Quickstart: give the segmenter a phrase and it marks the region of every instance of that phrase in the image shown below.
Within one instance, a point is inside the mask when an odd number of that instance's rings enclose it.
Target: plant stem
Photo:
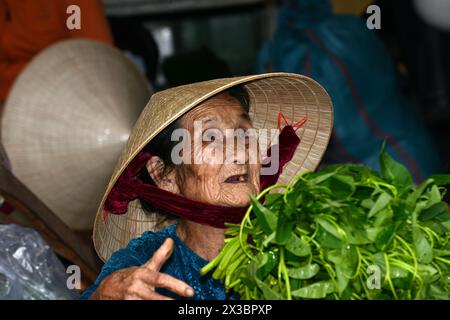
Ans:
[[[385,252],[384,254],[386,269],[386,280],[388,283],[393,294],[395,299],[398,300],[398,296],[397,295],[394,287],[390,277],[390,267],[387,254]]]
[[[287,294],[287,298],[288,300],[292,300],[290,285],[290,280],[288,275],[287,270],[285,263],[284,254],[284,248],[281,248],[280,253],[280,268],[285,280]]]

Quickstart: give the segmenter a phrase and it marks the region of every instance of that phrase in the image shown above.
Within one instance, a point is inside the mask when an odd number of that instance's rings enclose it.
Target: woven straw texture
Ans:
[[[13,174],[19,179],[72,229],[80,230],[92,228],[97,207],[116,161],[128,138],[135,122],[151,95],[151,88],[132,62],[117,49],[91,40],[67,40],[51,46],[35,57],[17,79],[5,105],[2,123],[2,138],[4,146],[11,162]]]
[[[102,216],[104,202],[115,182],[129,163],[151,139],[169,124],[208,98],[235,85],[241,85],[248,91],[250,99],[250,116],[256,129],[264,128],[271,129],[277,128],[277,116],[279,111],[283,112],[289,121],[299,120],[307,115],[308,122],[296,132],[302,140],[292,160],[285,167],[278,183],[286,183],[299,172],[307,170],[315,170],[324,154],[331,134],[333,121],[333,111],[330,99],[325,90],[317,83],[311,79],[297,74],[279,73],[258,75],[214,80],[173,88],[154,94],[140,116],[126,145],[120,156],[113,174],[98,210],[94,228],[93,240],[97,252],[101,259],[106,260],[110,257],[112,253],[126,246],[131,239],[148,230],[155,230],[174,221],[163,221],[160,215],[153,213],[144,213],[137,199],[130,203],[126,215],[110,215],[104,220]]]

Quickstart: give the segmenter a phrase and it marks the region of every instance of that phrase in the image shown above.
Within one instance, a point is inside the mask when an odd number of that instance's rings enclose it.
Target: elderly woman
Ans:
[[[287,182],[300,170],[314,170],[320,161],[328,142],[332,125],[332,107],[328,96],[322,87],[309,78],[294,74],[277,73],[235,78],[221,79],[174,88],[155,94],[141,115],[120,158],[99,208],[94,228],[94,243],[98,254],[106,262],[96,282],[84,292],[83,298],[98,299],[233,299],[238,297],[225,291],[222,285],[209,275],[201,277],[198,271],[218,254],[224,244],[225,222],[239,223],[249,203],[249,194],[257,194],[262,188],[277,182]],[[277,129],[282,131],[267,153],[271,163],[262,165],[259,156],[251,157],[255,151],[250,146],[250,136],[244,136],[244,149],[235,148],[236,135],[228,135],[227,131],[247,132],[251,129]],[[175,137],[180,128],[184,134],[181,150]],[[266,171],[266,176],[261,175],[263,169],[276,164],[275,170]],[[286,118],[291,121],[303,119],[302,123],[288,124]],[[225,148],[229,139],[233,139],[232,148]],[[285,121],[285,126],[281,129],[281,118]],[[224,141],[218,142],[218,137],[222,137]],[[194,161],[199,158],[207,161]]]

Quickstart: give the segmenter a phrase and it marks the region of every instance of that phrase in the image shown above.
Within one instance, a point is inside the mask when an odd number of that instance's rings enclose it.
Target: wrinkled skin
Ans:
[[[259,183],[260,163],[236,163],[237,157],[236,147],[228,158],[222,153],[222,158],[228,160],[222,163],[217,163],[214,158],[219,156],[214,152],[209,155],[210,163],[177,165],[173,170],[166,170],[165,164],[157,157],[152,157],[147,164],[147,169],[154,182],[158,187],[174,193],[180,194],[190,199],[221,206],[236,207],[249,205],[248,193],[257,194],[259,190]],[[120,270],[113,273],[104,279],[91,298],[100,299],[169,299],[154,292],[155,287],[163,287],[183,296],[192,296],[193,292],[189,285],[179,280],[159,272],[160,268],[169,257],[173,249],[173,241],[167,240],[146,264],[140,267],[134,267]],[[191,134],[191,160],[197,152],[203,152],[213,141],[202,142],[201,149],[194,148],[194,121],[203,121],[203,132],[220,132],[228,139],[225,133],[225,129],[251,129],[252,125],[247,115],[238,101],[227,94],[220,94],[209,99],[184,115],[180,120],[181,127],[187,129]],[[178,222],[177,235],[196,253],[207,260],[211,260],[216,256],[223,245],[224,235],[224,230],[194,223],[185,219]],[[247,153],[245,159],[249,158]]]
[[[172,192],[179,193],[190,199],[216,205],[232,207],[246,206],[249,202],[248,193],[257,194],[259,187],[259,176],[260,164],[237,163],[237,151],[235,147],[228,156],[224,153],[221,158],[216,152],[209,159],[210,163],[194,164],[183,164],[165,176],[161,176],[163,165],[159,158],[154,157],[147,163],[147,168],[154,181],[163,188]],[[197,151],[194,146],[194,121],[203,121],[203,132],[216,132],[225,136],[225,129],[241,129],[246,130],[252,128],[250,120],[238,101],[227,95],[220,95],[209,100],[186,114],[181,120],[181,127],[187,129],[192,137],[191,146],[191,158],[193,162],[195,152]],[[227,179],[236,175],[248,175],[243,183],[226,183]],[[213,142],[206,142],[202,144],[200,152]]]
[[[160,287],[165,288],[174,292],[181,296],[188,297],[192,296],[194,292],[192,288],[183,282],[168,275],[158,272],[164,263],[171,255],[173,248],[173,239],[167,239],[147,263],[139,267],[132,267],[119,270],[106,277],[101,283],[96,291],[91,297],[91,299],[108,300],[172,300],[169,298],[161,295],[155,292],[155,287]]]

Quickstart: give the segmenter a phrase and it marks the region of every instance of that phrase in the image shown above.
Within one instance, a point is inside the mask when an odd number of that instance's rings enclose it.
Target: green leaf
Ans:
[[[441,186],[450,185],[450,174],[435,174],[437,175],[432,175],[430,178],[434,180],[434,183],[439,186]]]
[[[377,213],[375,217],[375,221],[373,223],[374,226],[377,227],[384,226],[388,223],[391,223],[393,215],[393,212],[391,208],[387,207]]]
[[[320,268],[318,264],[308,264],[308,265],[296,268],[290,268],[287,270],[288,274],[288,276],[294,279],[309,279],[313,277],[319,272]]]
[[[430,220],[443,213],[447,213],[448,211],[448,207],[447,203],[441,201],[434,204],[428,208],[423,210],[422,211],[419,216],[419,220],[424,221]]]
[[[417,224],[417,221],[420,214],[427,206],[427,201],[425,200],[421,201],[418,201],[416,204],[411,216],[412,218],[412,225],[414,228]]]
[[[314,178],[310,179],[308,183],[314,185],[319,184],[330,178],[336,174],[336,172],[332,172],[328,173],[324,172],[317,172],[319,173],[314,173]]]
[[[410,210],[412,211],[414,208],[418,199],[428,187],[429,185],[433,183],[433,180],[431,179],[427,179],[421,183],[411,194],[409,194],[406,200],[406,203]]]
[[[343,235],[335,225],[331,223],[327,220],[319,217],[316,217],[314,220],[325,230],[335,237],[340,240],[343,240]]]
[[[290,279],[291,291],[299,289],[301,286],[302,281],[298,279],[294,279],[292,278]]]
[[[370,210],[374,205],[375,203],[371,198],[367,198],[365,199],[361,202],[361,206],[365,208]]]
[[[349,283],[350,279],[354,274],[358,263],[358,255],[355,246],[347,245],[338,250],[333,250],[329,252],[327,256],[329,260],[335,264],[335,268],[337,280],[337,292],[341,295],[347,287]]]
[[[408,211],[407,205],[405,201],[399,201],[398,203],[394,204],[393,203],[391,207],[392,209],[392,219],[396,221],[402,221],[406,222],[410,216],[410,211]]]
[[[375,240],[375,244],[378,249],[383,252],[387,251],[390,248],[396,233],[396,230],[398,226],[398,223],[391,223],[382,228],[382,229],[378,234]]]
[[[272,271],[277,264],[278,263],[278,259],[276,255],[273,251],[267,251],[269,252],[262,253],[260,257],[259,258],[260,262],[257,269],[256,274],[257,278],[261,280],[264,280],[267,275]]]
[[[335,174],[335,175],[331,177],[328,181],[327,186],[331,189],[332,193],[334,199],[340,199],[348,197],[355,191],[355,182],[352,176],[340,174]]]
[[[281,294],[270,287],[270,286],[258,279],[256,279],[256,283],[263,293],[265,299],[268,300],[283,300],[284,298]]]
[[[286,244],[290,238],[295,227],[295,222],[297,222],[293,219],[290,219],[283,214],[279,215],[278,220],[275,238],[276,243],[282,245]]]
[[[263,244],[264,247],[266,247],[271,243],[276,243],[275,239],[276,233],[277,232],[273,232],[273,233],[266,237],[262,244]]]
[[[256,218],[258,222],[265,234],[269,235],[274,232],[277,224],[277,216],[271,211],[259,203],[259,202],[254,196],[250,194],[250,199],[253,206],[253,211],[255,214]]]
[[[424,282],[425,283],[431,283],[435,281],[439,278],[439,274],[437,269],[430,265],[424,264],[419,264],[418,267],[418,273]]]
[[[344,211],[340,216],[341,221],[340,226],[348,236],[348,240],[350,244],[355,244],[360,245],[367,244],[371,242],[368,238],[366,231],[366,214],[364,209],[356,206],[357,205],[351,205],[346,207]]]
[[[390,276],[392,280],[392,282],[394,286],[397,290],[400,289],[408,290],[411,286],[412,274],[402,268],[395,266],[391,266],[390,269]]]
[[[285,248],[290,252],[295,255],[301,257],[307,256],[311,254],[311,250],[310,246],[307,242],[302,239],[298,238],[294,233],[291,237],[286,244]]]
[[[384,192],[380,194],[375,203],[369,212],[368,217],[370,218],[376,214],[381,210],[385,208],[392,200],[392,198],[388,193]]]
[[[380,164],[382,177],[396,186],[400,189],[404,190],[409,188],[413,186],[413,181],[411,176],[407,168],[403,165],[393,159],[385,150],[385,143],[383,143],[382,149],[380,155]]]
[[[450,294],[449,290],[445,288],[433,283],[434,284],[430,284],[428,292],[428,296],[435,300],[449,300]]]
[[[372,242],[368,237],[366,230],[362,229],[351,229],[350,230],[348,226],[343,226],[344,231],[345,231],[349,238],[349,244],[356,245],[363,245],[368,244]]]
[[[324,229],[320,227],[317,234],[317,240],[323,248],[330,248],[334,249],[341,248],[342,244],[342,242],[337,238],[328,232]]]
[[[438,187],[435,185],[434,185],[424,194],[427,198],[428,196],[428,202],[427,200],[426,208],[428,208],[433,205],[441,201],[442,200],[442,196],[440,192]]]
[[[279,201],[282,200],[283,194],[277,193],[270,193],[265,195],[264,206],[268,208],[269,208]]]
[[[414,246],[417,256],[418,261],[422,263],[428,264],[432,262],[433,258],[433,252],[432,248],[425,235],[424,232],[417,227],[416,226],[413,230],[413,240]]]
[[[257,263],[256,261],[252,261],[244,271],[240,278],[243,284],[247,287],[252,290],[256,285],[256,279],[257,281],[256,275],[257,267]]]
[[[397,266],[394,266],[394,265],[390,267],[390,276],[392,279],[401,278],[409,278],[410,273],[406,270]]]
[[[310,299],[319,299],[324,298],[329,294],[335,292],[335,287],[332,281],[320,281],[318,282],[317,282],[307,286],[291,292],[292,296],[295,297]]]
[[[450,232],[450,220],[448,221],[446,221],[441,223],[447,230],[448,231]]]
[[[378,235],[382,230],[383,232],[383,227],[371,227],[366,229],[367,238],[368,238],[370,242],[375,242],[376,239]]]
[[[442,222],[446,222],[450,220],[450,211],[446,211],[439,214],[439,215],[435,217],[435,220],[438,221]]]

